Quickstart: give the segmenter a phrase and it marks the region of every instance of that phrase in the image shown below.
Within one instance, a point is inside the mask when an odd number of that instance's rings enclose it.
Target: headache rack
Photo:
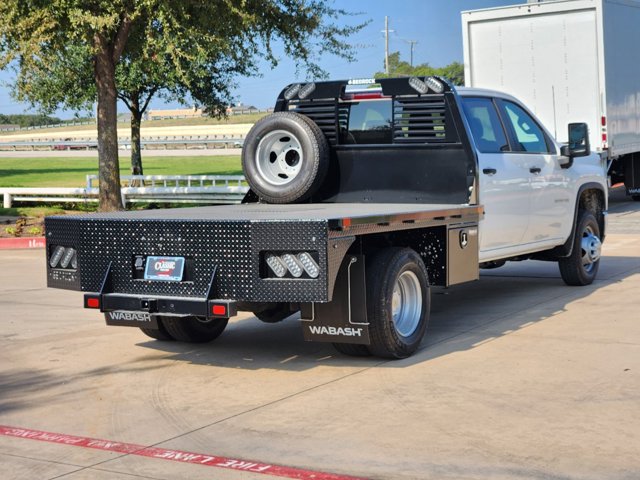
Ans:
[[[407,78],[370,79],[369,89],[362,89],[364,83],[360,81],[355,84],[350,80],[289,84],[280,94],[274,111],[293,111],[309,117],[320,127],[331,145],[344,144],[342,132],[347,130],[350,104],[362,100],[386,99],[392,103],[391,112],[390,141],[384,143],[399,144],[449,143],[459,143],[461,140],[449,106],[452,102],[446,102],[447,94],[453,98],[455,91],[442,79],[435,77],[405,77]],[[348,88],[358,86],[358,93],[351,93]],[[438,91],[433,90],[429,85],[435,87]]]
[[[291,84],[282,90],[274,108],[275,112],[295,112],[311,119],[323,132],[331,148],[331,164],[329,178],[310,201],[315,202],[448,204],[474,204],[477,169],[477,159],[463,118],[461,104],[455,89],[440,77],[403,77],[389,78],[298,83]]]

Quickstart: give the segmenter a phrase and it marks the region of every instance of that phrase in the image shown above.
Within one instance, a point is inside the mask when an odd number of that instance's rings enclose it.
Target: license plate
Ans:
[[[112,311],[105,314],[106,325],[143,327],[151,329],[157,329],[158,327],[157,318],[146,312],[122,311]]]
[[[185,261],[185,257],[172,257],[150,256],[146,258],[146,265],[144,275],[145,280],[177,282],[182,281],[183,277]]]

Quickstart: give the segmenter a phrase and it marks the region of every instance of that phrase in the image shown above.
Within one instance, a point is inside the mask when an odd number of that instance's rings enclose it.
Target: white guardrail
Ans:
[[[141,148],[145,150],[164,149],[179,147],[189,148],[198,147],[206,149],[211,148],[241,148],[245,138],[241,135],[228,136],[220,135],[213,135],[211,136],[185,136],[146,138],[141,139]],[[15,141],[3,142],[0,136],[0,151],[5,150],[13,151],[22,150],[88,150],[97,149],[97,139],[56,140],[51,139]],[[118,142],[119,149],[131,149],[131,139],[123,139]]]
[[[190,176],[169,176],[130,175],[121,177],[121,192],[123,204],[141,202],[193,203],[214,204],[227,204],[240,203],[242,199],[249,189],[243,176],[206,175]],[[86,187],[76,188],[53,187],[45,188],[15,187],[0,187],[0,193],[3,197],[3,208],[11,208],[14,201],[19,202],[65,202],[82,203],[97,202],[99,191],[97,184],[98,175],[86,175]]]

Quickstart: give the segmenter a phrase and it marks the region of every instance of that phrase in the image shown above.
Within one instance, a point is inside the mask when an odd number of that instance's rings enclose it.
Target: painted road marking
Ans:
[[[173,450],[108,440],[91,438],[9,426],[0,425],[0,435],[47,442],[120,453],[206,466],[268,475],[301,480],[366,480],[361,477],[355,477],[283,466],[268,464],[241,459],[224,457],[178,450]]]

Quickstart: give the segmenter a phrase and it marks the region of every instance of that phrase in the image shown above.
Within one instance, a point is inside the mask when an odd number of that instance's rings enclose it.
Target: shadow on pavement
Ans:
[[[510,265],[482,274],[480,281],[445,289],[439,288],[432,289],[431,319],[426,337],[420,350],[412,358],[400,361],[389,361],[373,357],[368,358],[350,357],[337,353],[330,344],[304,342],[296,316],[277,324],[265,324],[252,317],[230,323],[223,335],[213,343],[200,345],[152,341],[139,343],[140,346],[173,354],[169,359],[203,365],[254,370],[267,369],[302,371],[321,366],[344,367],[403,366],[474,348],[488,340],[511,333],[522,327],[548,318],[564,310],[567,304],[588,296],[599,289],[640,271],[640,257],[603,257],[599,278],[593,285],[585,287],[568,287],[561,280],[555,263],[529,261]]]

